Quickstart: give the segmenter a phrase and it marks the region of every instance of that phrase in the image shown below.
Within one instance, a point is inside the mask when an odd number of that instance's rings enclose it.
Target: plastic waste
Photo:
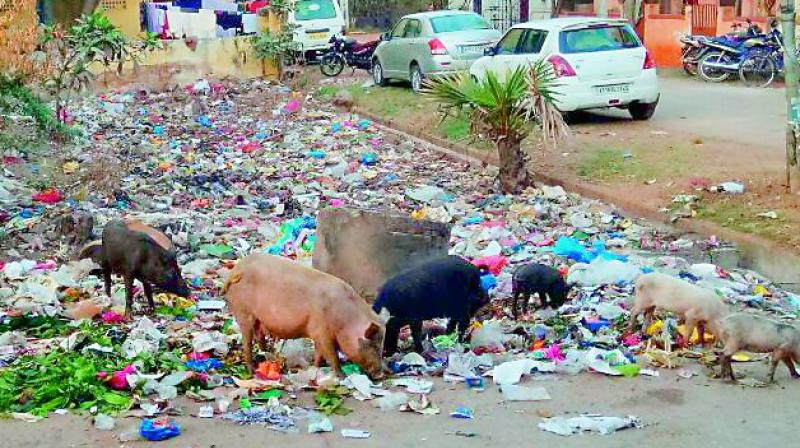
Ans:
[[[341,432],[342,437],[347,438],[362,439],[366,439],[370,437],[371,433],[367,431],[358,429],[342,429]]]
[[[99,430],[104,431],[110,431],[114,429],[115,425],[115,419],[108,415],[100,413],[100,414],[95,415],[94,420],[94,427]]]
[[[580,263],[574,264],[570,269],[567,279],[568,283],[574,283],[583,286],[595,286],[603,284],[611,284],[632,283],[641,273],[641,269],[633,264],[617,260],[606,260],[602,258],[598,258],[588,264]]]
[[[578,434],[584,431],[591,431],[603,435],[607,435],[622,429],[633,428],[639,427],[641,421],[636,417],[632,416],[624,417],[608,417],[593,415],[583,415],[576,417],[557,416],[545,419],[537,425],[542,430],[564,436],[569,436]]]
[[[308,433],[312,433],[333,432],[333,425],[330,419],[323,414],[318,412],[312,411],[308,415]]]
[[[500,321],[487,321],[477,329],[473,331],[470,342],[471,348],[481,347],[492,348],[504,349],[503,340],[504,335]]]
[[[143,419],[140,426],[140,433],[142,437],[150,441],[160,441],[175,437],[181,434],[181,429],[174,419],[163,417],[165,418],[153,419]]]
[[[393,392],[381,397],[376,400],[376,405],[383,411],[394,411],[398,410],[401,406],[405,404],[409,401],[409,397],[406,393],[402,392]]]
[[[551,399],[550,395],[544,387],[530,387],[518,386],[510,384],[500,386],[502,394],[504,400],[509,401],[542,401]]]

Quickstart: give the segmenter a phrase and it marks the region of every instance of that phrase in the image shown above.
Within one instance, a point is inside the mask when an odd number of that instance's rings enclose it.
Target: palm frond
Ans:
[[[558,81],[551,64],[544,59],[531,64],[527,72],[527,83],[528,89],[526,101],[524,106],[529,119],[535,120],[540,126],[542,143],[554,146],[570,138],[571,134],[570,130],[557,106],[559,92],[557,91]]]

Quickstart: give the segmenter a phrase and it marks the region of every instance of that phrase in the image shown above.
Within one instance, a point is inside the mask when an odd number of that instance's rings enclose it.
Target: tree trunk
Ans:
[[[100,2],[100,0],[83,0],[82,13],[82,14],[87,15],[91,14],[96,9]]]
[[[497,148],[500,164],[499,170],[501,187],[504,193],[508,194],[519,193],[529,185],[529,174],[526,167],[525,158],[521,148],[521,141],[509,139],[504,139],[497,142]]]

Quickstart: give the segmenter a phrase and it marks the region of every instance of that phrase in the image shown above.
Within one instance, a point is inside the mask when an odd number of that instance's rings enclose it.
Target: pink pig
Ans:
[[[252,346],[254,335],[261,344],[265,332],[278,339],[311,338],[315,343],[315,364],[319,366],[323,357],[338,375],[342,375],[336,350],[341,350],[348,358],[362,367],[369,376],[376,378],[382,376],[382,350],[385,333],[385,319],[377,315],[364,300],[347,283],[333,276],[281,257],[264,254],[252,254],[239,262],[230,274],[223,290],[227,296],[230,308],[242,332],[244,358],[248,368],[252,372]]]

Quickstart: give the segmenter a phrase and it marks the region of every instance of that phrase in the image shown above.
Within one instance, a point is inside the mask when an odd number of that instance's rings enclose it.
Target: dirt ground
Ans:
[[[660,377],[614,378],[586,372],[573,377],[559,376],[539,381],[525,380],[522,385],[545,387],[553,398],[549,401],[506,403],[494,385],[483,392],[470,391],[462,384],[446,384],[437,379],[431,398],[442,414],[431,416],[378,410],[372,403],[348,399],[346,405],[355,410],[349,416],[333,416],[334,433],[308,435],[303,421],[300,434],[282,434],[260,427],[241,427],[218,418],[207,420],[189,416],[177,417],[184,433],[178,437],[164,442],[119,442],[114,434],[137,424],[137,418],[118,419],[114,432],[100,432],[92,427],[90,420],[73,415],[52,417],[34,424],[8,420],[0,422],[0,446],[19,448],[50,447],[144,447],[151,446],[184,448],[292,446],[313,447],[424,447],[542,446],[577,447],[671,447],[678,446],[749,447],[784,446],[796,437],[797,404],[795,399],[800,391],[800,381],[790,379],[784,365],[779,366],[775,384],[764,388],[736,385],[707,377],[707,371],[692,360],[683,366],[700,374],[689,379],[680,378],[674,370],[660,369]],[[541,431],[536,425],[543,420],[536,411],[556,415],[580,412],[619,416],[635,415],[641,419],[644,428],[626,430],[604,436],[592,434],[564,437]],[[767,367],[764,361],[733,364],[737,373],[761,380],[765,379]],[[369,431],[373,435],[367,440],[344,439],[339,433],[345,427]],[[476,417],[471,420],[454,419],[448,414],[460,406],[474,408]],[[184,401],[187,414],[196,414],[199,404]],[[307,392],[298,399],[299,404],[311,406],[312,396]]]

